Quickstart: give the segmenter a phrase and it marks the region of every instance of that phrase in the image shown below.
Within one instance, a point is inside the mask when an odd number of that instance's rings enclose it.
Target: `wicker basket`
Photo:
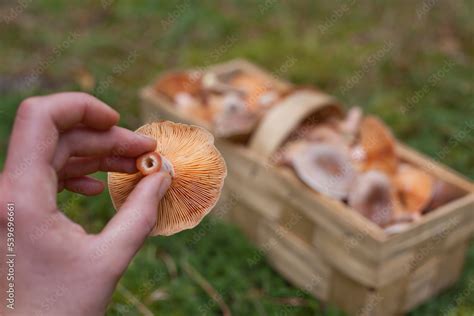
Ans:
[[[397,144],[397,151],[400,158],[465,191],[466,195],[425,215],[419,222],[400,234],[389,236],[380,228],[342,203],[315,192],[302,183],[289,168],[275,167],[270,161],[270,157],[302,121],[309,118],[317,120],[326,115],[340,113],[340,108],[335,99],[322,93],[302,92],[290,96],[270,110],[248,142],[238,142],[217,138],[217,145],[226,159],[229,174],[226,182],[225,193],[237,202],[230,212],[229,219],[239,225],[246,235],[258,245],[276,270],[291,282],[320,299],[337,305],[352,315],[396,315],[405,313],[456,282],[461,273],[470,241],[474,234],[474,185],[455,172],[433,161],[402,144]],[[178,113],[169,100],[158,95],[150,85],[141,91],[143,120],[158,119],[195,123]],[[271,76],[246,61],[237,60],[212,67],[217,71],[252,70]],[[248,258],[248,264],[252,265],[256,258]]]

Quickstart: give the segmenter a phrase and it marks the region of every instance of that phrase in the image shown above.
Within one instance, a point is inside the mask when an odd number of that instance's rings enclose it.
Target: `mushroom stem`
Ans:
[[[153,173],[158,172],[162,169],[169,173],[172,176],[174,176],[174,169],[172,165],[169,160],[159,154],[155,152],[150,152],[144,154],[137,158],[136,162],[136,166],[138,170],[142,173],[142,175],[146,176]]]

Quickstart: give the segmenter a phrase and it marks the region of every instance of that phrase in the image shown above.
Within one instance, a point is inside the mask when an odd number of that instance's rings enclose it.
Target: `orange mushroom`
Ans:
[[[310,144],[306,141],[302,140],[298,140],[292,141],[286,143],[273,154],[270,160],[277,165],[287,166],[291,166],[293,160],[300,150],[301,149]]]
[[[402,203],[407,212],[413,213],[421,215],[422,211],[427,207],[430,202],[433,195],[434,179],[427,173],[419,169],[407,164],[401,164],[399,167],[394,179],[395,185]]]
[[[354,141],[359,131],[360,126],[362,119],[363,113],[361,107],[352,107],[348,112],[344,120],[343,120],[338,123],[338,129],[342,134],[346,142],[350,143],[351,145]]]
[[[245,98],[246,104],[249,110],[253,112],[259,112],[263,108],[267,108],[271,106],[279,97],[279,93],[272,88],[272,83],[268,80],[256,74],[242,73],[241,72],[230,78],[229,84],[234,87],[245,93]]]
[[[228,92],[220,95],[210,95],[208,99],[208,104],[211,115],[211,120],[213,124],[215,134],[221,137],[244,135],[250,132],[254,128],[258,118],[247,110],[244,99],[241,94],[234,92]]]
[[[389,128],[379,119],[373,116],[368,116],[363,119],[360,128],[360,143],[366,154],[366,159],[364,165],[364,170],[371,170],[373,169],[382,171],[390,175],[394,174],[397,169],[398,159],[396,155],[395,140]]]
[[[346,151],[335,145],[329,144],[312,144],[308,143],[307,145],[296,145],[294,148],[295,151],[292,155],[292,164],[299,178],[309,186],[319,192],[337,199],[342,199],[346,198],[350,187],[355,176],[355,172]]]
[[[217,95],[213,95],[211,94],[208,98],[208,104],[212,112],[216,115],[231,115],[246,112],[245,104],[245,100],[240,94],[233,92],[228,92],[228,93]]]
[[[348,199],[348,205],[373,222],[381,226],[385,226],[391,222],[393,218],[395,210],[395,203],[392,192],[390,180],[384,173],[373,170],[359,175],[356,179],[354,184],[351,188]]]
[[[200,120],[210,123],[212,116],[208,107],[204,106],[200,99],[200,98],[192,96],[192,95],[186,92],[178,92],[174,97],[175,105],[178,111],[179,111],[188,118]]]
[[[245,92],[229,84],[223,80],[221,79],[222,75],[220,76],[213,72],[207,72],[203,75],[202,79],[202,83],[203,89],[207,91],[212,93],[221,94],[231,92],[237,93],[241,93]]]
[[[155,90],[165,95],[174,100],[175,96],[179,93],[187,92],[191,95],[196,95],[200,93],[201,87],[202,75],[198,72],[174,72],[165,75],[158,79],[158,80],[155,84]]]
[[[425,209],[425,212],[428,212],[437,208],[443,205],[461,197],[467,193],[455,185],[454,185],[444,181],[440,180],[436,180],[433,186],[433,192],[431,200],[429,204]]]
[[[156,225],[150,235],[171,235],[178,232],[195,227],[202,219],[216,204],[220,195],[227,172],[225,163],[221,155],[214,145],[214,139],[212,135],[202,128],[194,126],[164,121],[147,124],[136,130],[137,133],[153,137],[157,142],[157,146],[154,152],[144,154],[137,159],[137,168],[141,171],[134,174],[127,174],[112,172],[108,173],[108,185],[114,207],[118,210],[136,185],[144,176],[162,169],[166,170],[172,177],[172,182],[167,192],[161,201],[157,210],[158,216]]]

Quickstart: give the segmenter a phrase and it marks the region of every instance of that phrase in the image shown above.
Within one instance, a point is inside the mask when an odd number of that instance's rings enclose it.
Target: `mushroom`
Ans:
[[[355,176],[355,172],[352,166],[349,158],[346,152],[336,145],[328,144],[313,144],[309,143],[306,145],[298,145],[292,155],[292,165],[300,179],[313,189],[319,192],[340,200],[346,198],[351,184]]]
[[[198,99],[192,96],[190,93],[186,92],[179,92],[175,94],[174,99],[176,105],[179,111],[190,107],[201,106],[201,105]]]
[[[328,143],[341,144],[344,142],[341,134],[336,130],[329,125],[324,124],[313,127],[308,133],[305,138],[313,142],[319,142]]]
[[[195,227],[201,220],[216,204],[220,195],[227,172],[225,163],[221,155],[214,145],[214,137],[204,129],[200,127],[166,121],[149,123],[139,128],[136,133],[153,137],[157,142],[157,146],[154,152],[147,153],[137,158],[137,168],[141,171],[134,174],[128,174],[109,172],[108,177],[108,185],[113,204],[116,210],[120,208],[137,183],[146,175],[162,169],[170,173],[172,180],[170,187],[157,208],[158,215],[156,224],[150,235],[171,235],[178,232]]]
[[[245,112],[243,113],[238,113],[230,115],[218,115],[214,116],[213,120],[213,128],[216,135],[220,137],[228,137],[233,136],[244,135],[250,132],[255,126],[257,122],[257,118],[249,112]]]
[[[268,108],[272,106],[279,98],[279,95],[277,91],[273,90],[269,90],[269,91],[262,94],[257,101],[260,106],[264,108]]]
[[[300,133],[302,136],[310,141],[319,142],[323,142],[343,144],[349,146],[353,143],[358,132],[360,123],[362,116],[362,110],[358,107],[354,107],[349,110],[348,114],[344,120],[341,120],[337,118],[329,118],[326,122],[314,125],[314,123],[309,122],[309,125],[301,126]]]
[[[296,140],[294,141],[290,141],[285,144],[280,148],[272,155],[271,160],[274,164],[278,165],[287,166],[291,166],[294,157],[298,154],[299,150],[303,147],[308,146],[309,142],[302,140]]]
[[[201,90],[201,79],[202,75],[198,72],[186,72],[176,72],[167,74],[160,78],[158,80],[155,84],[155,90],[165,95],[174,100],[175,96],[179,93],[186,92],[193,96],[199,94]]]
[[[433,192],[431,200],[429,204],[425,209],[425,212],[428,212],[437,208],[443,205],[461,197],[466,194],[463,190],[454,185],[441,180],[436,180],[433,186]]]
[[[174,99],[176,108],[184,115],[189,118],[198,119],[202,120],[206,122],[210,122],[212,120],[212,116],[208,108],[201,103],[199,98],[195,97],[190,94],[186,92],[180,92],[175,95]]]
[[[421,215],[422,211],[428,206],[433,195],[434,180],[430,175],[423,171],[408,164],[400,165],[394,178],[394,182],[402,203],[407,212]]]
[[[245,93],[245,99],[247,107],[250,111],[255,112],[259,112],[263,108],[267,108],[271,106],[279,97],[279,93],[272,88],[272,83],[268,79],[264,78],[260,75],[241,72],[243,73],[238,73],[231,78],[229,84],[236,88]]]
[[[373,116],[367,116],[362,121],[360,129],[360,142],[366,154],[366,159],[364,165],[364,170],[369,170],[373,169],[382,171],[392,176],[396,172],[398,161],[396,154],[395,144],[395,140],[389,128],[379,119]]]
[[[353,107],[349,110],[345,119],[339,122],[338,127],[346,141],[350,144],[354,142],[355,138],[358,133],[362,119],[363,112],[360,107]]]
[[[352,186],[348,199],[348,205],[373,222],[381,226],[389,224],[393,217],[395,210],[395,203],[392,192],[390,180],[385,174],[379,171],[373,170],[359,175]]]
[[[362,146],[360,145],[356,145],[352,147],[351,146],[350,152],[351,158],[354,164],[358,170],[363,168],[361,166],[366,159],[366,153]]]
[[[255,126],[258,119],[256,115],[248,111],[244,99],[241,94],[233,92],[229,92],[219,95],[210,95],[208,99],[208,103],[211,119],[214,129],[215,134],[221,137],[224,137],[240,135],[244,135],[250,132]]]
[[[210,95],[208,99],[208,103],[211,110],[214,114],[219,115],[219,114],[226,115],[232,115],[238,113],[246,112],[245,101],[243,97],[239,94],[234,92],[230,92],[220,95]]]
[[[202,78],[202,82],[203,88],[211,92],[220,94],[221,93],[231,92],[240,93],[244,93],[244,92],[227,83],[220,80],[216,73],[212,72],[206,72]]]

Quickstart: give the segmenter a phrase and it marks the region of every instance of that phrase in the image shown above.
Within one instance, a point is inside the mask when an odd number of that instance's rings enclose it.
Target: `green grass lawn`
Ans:
[[[176,1],[60,1],[49,0],[40,2],[16,1],[0,5],[0,143],[2,167],[15,110],[20,101],[27,96],[69,90],[83,90],[92,93],[121,112],[121,126],[136,128],[139,124],[137,91],[163,70],[176,67],[204,66],[238,57],[244,57],[295,83],[312,84],[338,97],[347,105],[360,105],[366,112],[378,114],[391,126],[399,139],[473,179],[474,175],[474,105],[473,80],[474,26],[472,1],[282,1],[268,0],[259,2],[230,0],[221,2],[203,1],[199,5],[192,0]],[[170,237],[150,238],[130,266],[113,298],[108,311],[109,315],[140,315],[146,309],[158,315],[220,315],[219,305],[202,288],[202,282],[210,283],[235,315],[323,315],[344,315],[334,306],[324,306],[288,283],[268,266],[264,258],[250,268],[246,261],[257,251],[235,226],[207,218],[198,228]],[[456,286],[413,311],[410,315],[474,315],[474,265],[474,247],[471,247],[463,276]],[[104,192],[100,196],[88,199],[61,192],[60,199],[64,212],[91,232],[98,232],[114,213],[108,194]]]

